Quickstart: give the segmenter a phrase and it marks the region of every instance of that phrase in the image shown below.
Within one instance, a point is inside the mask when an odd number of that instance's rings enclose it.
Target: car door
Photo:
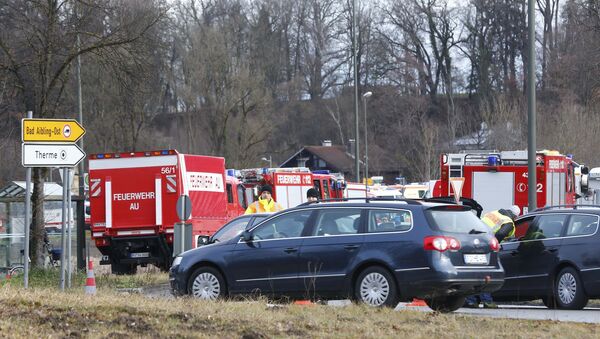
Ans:
[[[522,258],[518,254],[518,249],[520,244],[519,240],[525,236],[529,227],[534,221],[536,217],[532,216],[519,219],[515,223],[515,233],[514,237],[506,239],[501,243],[499,254],[500,260],[505,272],[505,281],[501,289],[494,294],[500,295],[509,294],[514,296],[518,296],[520,277],[525,274],[523,272]]]
[[[364,234],[358,232],[361,220],[361,208],[329,208],[320,210],[316,215],[314,225],[301,246],[300,260],[301,268],[300,272],[302,287],[306,294],[311,295],[316,292],[326,294],[342,292],[346,276],[350,271],[353,263],[363,243]]]
[[[232,278],[231,286],[232,292],[245,292],[258,291],[265,294],[274,294],[295,292],[300,289],[301,284],[298,280],[298,273],[300,269],[299,258],[299,251],[303,240],[302,235],[304,229],[308,223],[312,210],[285,212],[260,224],[249,232],[253,240],[245,241],[240,239],[231,253],[226,259],[228,275]]]
[[[537,296],[544,296],[550,289],[552,280],[551,273],[558,264],[559,260],[558,251],[561,244],[563,231],[566,225],[568,214],[551,213],[537,216],[534,222],[528,229],[525,235],[521,238],[517,250],[517,258],[521,273],[519,279],[519,289],[524,295]]]

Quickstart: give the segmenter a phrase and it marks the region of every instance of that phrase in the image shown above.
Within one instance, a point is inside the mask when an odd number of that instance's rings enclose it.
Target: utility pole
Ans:
[[[355,162],[356,182],[360,182],[359,154],[359,110],[358,87],[359,83],[358,78],[357,52],[358,46],[358,34],[357,29],[358,29],[356,8],[357,0],[353,0],[352,18],[352,28],[353,37],[352,50],[354,73],[354,93],[355,127]]]
[[[79,200],[77,204],[77,269],[84,270],[86,266],[84,257],[86,244],[85,233],[85,191],[84,184],[85,172],[84,165],[85,161],[81,161],[78,168],[79,176]],[[81,71],[81,62],[80,57],[78,54],[76,65],[77,86],[78,108],[78,122],[83,127],[82,100]],[[83,151],[83,138],[80,138],[79,142],[79,146]],[[79,52],[80,44],[80,38],[77,34],[77,46]]]
[[[527,82],[528,102],[528,206],[530,212],[537,208],[537,200],[536,161],[536,95],[535,88],[536,84],[535,39],[535,0],[528,0],[528,42],[529,46],[528,55],[528,78]]]

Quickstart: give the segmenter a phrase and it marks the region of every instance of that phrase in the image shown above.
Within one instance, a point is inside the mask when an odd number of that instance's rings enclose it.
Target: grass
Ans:
[[[363,305],[352,305],[347,307],[280,305],[273,307],[267,306],[268,301],[263,298],[234,301],[206,302],[190,298],[150,298],[142,294],[117,292],[121,288],[136,288],[163,284],[168,281],[166,273],[151,270],[131,276],[118,276],[102,273],[96,276],[98,291],[94,297],[83,294],[85,273],[73,274],[73,288],[62,292],[58,290],[59,270],[32,270],[30,274],[30,289],[22,289],[22,277],[16,277],[2,282],[0,289],[0,328],[5,336],[16,337],[84,337],[99,338],[123,336],[134,337],[226,337],[259,338],[282,337],[362,338],[399,337],[422,338],[470,338],[483,337],[529,338],[534,337],[560,338],[564,337],[595,338],[600,337],[600,325],[547,321],[482,318],[451,314],[428,313],[369,308]]]
[[[121,294],[108,289],[100,289],[96,296],[87,296],[79,289],[68,292],[60,292],[53,288],[31,288],[27,290],[11,285],[0,287],[0,326],[3,334],[12,337],[74,337],[89,337],[93,338],[125,336],[130,337],[226,337],[259,338],[282,337],[364,338],[399,337],[422,338],[490,337],[529,338],[533,337],[556,338],[568,337],[591,338],[600,336],[600,327],[595,325],[549,321],[533,321],[466,317],[461,315],[375,309],[359,305],[345,307],[284,305],[277,307],[268,307],[265,299],[239,301],[205,302],[188,298],[169,299],[163,298],[150,298],[137,294]]]
[[[97,289],[103,289],[132,288],[140,288],[168,283],[168,274],[157,270],[147,269],[135,275],[125,275],[119,276],[111,274],[107,272],[95,274]],[[60,285],[60,271],[57,267],[56,269],[31,269],[29,275],[29,286],[33,288],[58,288]],[[72,287],[82,289],[85,285],[86,277],[86,272],[82,271],[72,273]],[[8,280],[4,279],[0,281],[0,286],[7,285],[15,287],[23,287],[23,275],[17,275]]]

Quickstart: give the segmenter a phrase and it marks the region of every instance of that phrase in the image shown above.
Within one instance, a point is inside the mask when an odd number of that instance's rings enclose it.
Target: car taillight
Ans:
[[[431,236],[424,238],[424,250],[434,250],[438,251],[443,252],[447,250],[455,251],[461,248],[460,242],[456,239],[452,237],[436,236]]]
[[[492,251],[498,252],[500,248],[500,245],[498,241],[494,236],[490,241],[489,244]]]

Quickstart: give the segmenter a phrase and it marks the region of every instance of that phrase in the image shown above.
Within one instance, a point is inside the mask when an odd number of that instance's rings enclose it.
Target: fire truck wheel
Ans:
[[[111,263],[111,270],[113,274],[120,275],[132,275],[136,274],[137,270],[137,265],[133,264],[117,264],[113,263],[112,265]]]
[[[584,308],[588,301],[588,297],[584,291],[582,282],[577,271],[571,267],[566,267],[560,271],[555,280],[554,285],[554,294],[558,308],[565,309],[578,310]]]
[[[222,298],[226,295],[226,285],[224,280],[219,271],[211,267],[200,267],[192,274],[188,282],[188,294],[196,298],[207,300],[216,300]]]

